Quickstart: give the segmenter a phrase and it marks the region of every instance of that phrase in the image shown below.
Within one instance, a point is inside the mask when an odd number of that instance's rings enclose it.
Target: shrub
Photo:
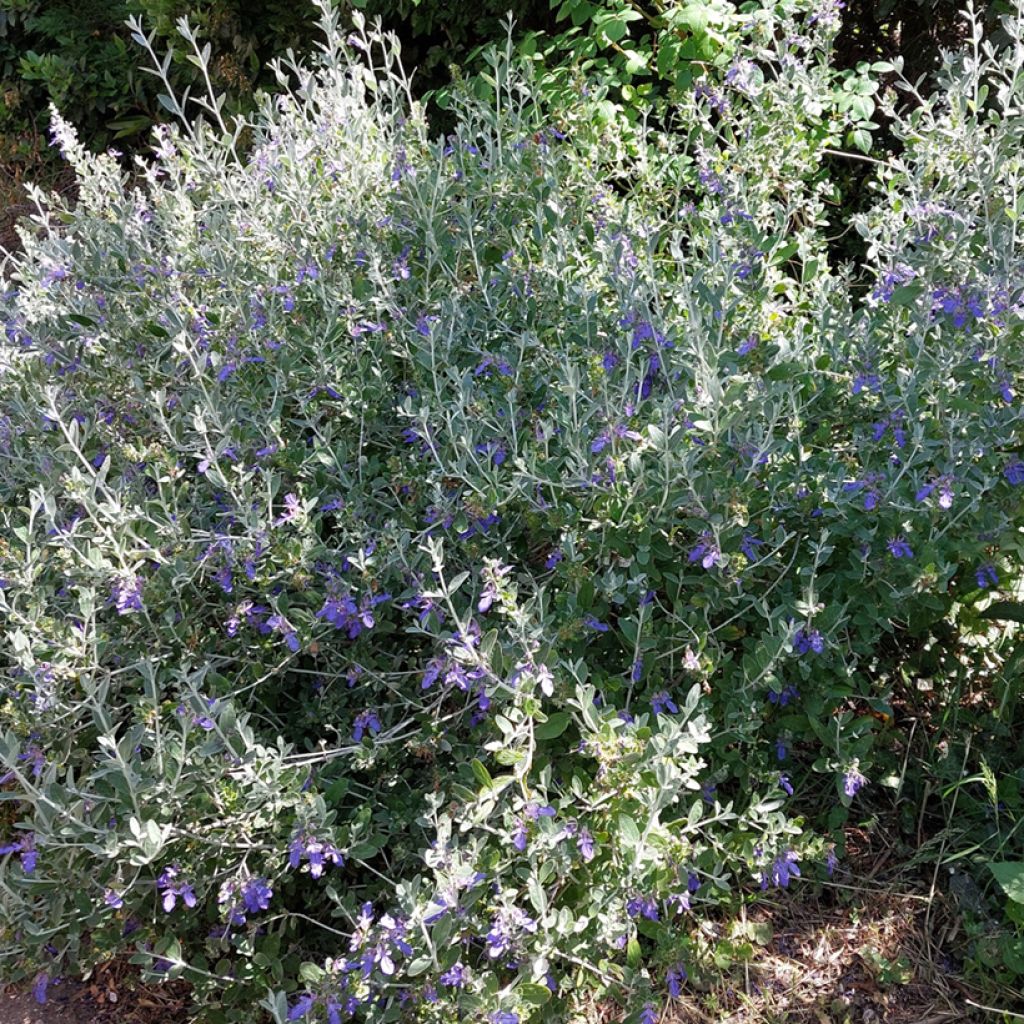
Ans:
[[[878,167],[876,204],[857,223],[872,261],[868,289],[828,262],[818,109],[831,84],[832,13],[761,27],[720,88],[700,81],[675,134],[645,133],[627,164],[613,126],[599,130],[586,103],[546,112],[534,99],[529,70],[491,53],[492,103],[458,92],[451,136],[432,139],[390,41],[359,29],[348,37],[325,8],[323,50],[313,65],[277,65],[282,94],[261,100],[247,157],[220,126],[161,130],[144,179],[130,186],[110,157],[89,155],[58,117],[54,133],[79,179],[77,206],[41,196],[3,300],[0,606],[4,629],[2,917],[5,948],[42,996],[51,980],[126,953],[151,978],[187,978],[211,1020],[251,1020],[257,1000],[274,1020],[558,1020],[593,992],[621,999],[640,1021],[717,962],[698,920],[735,895],[827,875],[847,808],[897,775],[901,735],[891,699],[909,654],[932,646],[1018,577],[1022,528],[1020,212],[1022,18],[1009,23],[1010,49],[947,60],[942,91],[899,120],[906,155]]]

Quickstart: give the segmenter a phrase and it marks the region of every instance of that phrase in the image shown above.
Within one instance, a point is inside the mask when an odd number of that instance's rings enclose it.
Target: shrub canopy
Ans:
[[[897,786],[901,741],[891,698],[909,654],[976,620],[976,607],[1019,573],[1024,475],[1021,445],[1021,19],[1005,52],[947,59],[942,90],[896,121],[905,154],[877,167],[872,208],[853,225],[868,245],[867,279],[829,263],[819,98],[828,91],[834,13],[758,24],[723,81],[702,80],[671,133],[631,133],[632,157],[586,103],[550,112],[534,102],[529,72],[492,53],[490,100],[456,92],[454,132],[431,139],[390,40],[360,29],[347,37],[326,9],[318,60],[279,68],[283,92],[260,106],[248,155],[216,126],[161,130],[143,181],[130,186],[111,158],[88,154],[58,117],[55,134],[79,181],[78,205],[44,197],[8,270],[0,385],[0,612],[4,641],[0,903],[4,944],[42,992],[53,978],[128,951],[149,977],[187,977],[215,1020],[250,1020],[257,999],[275,1020],[416,1019],[564,1020],[567,1005],[595,990],[623,996],[641,1020],[713,963],[693,919],[738,892],[830,873],[838,827],[862,787]]]

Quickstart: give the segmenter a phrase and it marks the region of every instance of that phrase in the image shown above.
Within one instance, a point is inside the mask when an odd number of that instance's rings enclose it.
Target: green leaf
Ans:
[[[1024,904],[1024,862],[1019,861],[1015,862],[990,862],[987,866],[1008,897],[1016,903]]]
[[[990,605],[980,613],[980,617],[1002,621],[1010,621],[1024,624],[1024,603],[1011,601],[998,601]]]
[[[624,813],[620,813],[618,817],[619,828],[623,840],[631,845],[635,845],[639,843],[641,838],[639,829],[633,818]]]
[[[554,739],[566,731],[571,721],[570,715],[566,712],[560,711],[550,715],[546,722],[540,723],[534,728],[536,739],[543,740]]]
[[[865,154],[870,153],[872,146],[872,138],[871,133],[864,129],[856,129],[850,134],[852,144],[856,149]]]
[[[487,789],[493,788],[493,780],[488,770],[479,759],[473,758],[469,764],[473,773],[480,785]]]
[[[311,984],[318,984],[323,980],[325,973],[323,969],[316,964],[311,962],[303,962],[300,966],[298,974],[300,980]]]
[[[525,982],[518,987],[518,993],[524,1001],[534,1006],[543,1006],[551,999],[551,991],[544,985],[531,982]]]

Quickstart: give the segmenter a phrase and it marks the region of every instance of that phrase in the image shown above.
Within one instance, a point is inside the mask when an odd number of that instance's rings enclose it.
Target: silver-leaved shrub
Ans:
[[[111,157],[88,155],[58,117],[54,137],[79,177],[76,204],[40,195],[0,306],[0,621],[3,625],[0,762],[0,932],[9,976],[34,979],[36,990],[116,956],[129,956],[149,978],[187,978],[211,1021],[289,1020],[562,1021],[576,1003],[607,993],[644,1021],[714,965],[695,922],[732,894],[831,873],[845,810],[899,767],[891,701],[903,654],[1018,578],[1024,527],[1022,193],[1022,18],[1008,19],[1009,47],[948,56],[940,90],[894,114],[902,155],[877,163],[871,209],[853,225],[867,244],[867,268],[831,265],[822,97],[828,94],[834,10],[758,29],[724,80],[701,82],[669,131],[650,129],[629,159],[613,124],[596,130],[586,106],[547,112],[534,102],[528,71],[492,57],[490,102],[455,96],[453,132],[432,138],[390,41],[360,28],[347,37],[325,7],[321,58],[278,68],[282,91],[232,134],[209,99],[207,126],[161,131],[151,160],[128,180]]]

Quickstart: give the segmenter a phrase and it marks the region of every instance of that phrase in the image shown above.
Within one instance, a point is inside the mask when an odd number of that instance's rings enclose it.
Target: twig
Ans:
[[[881,166],[890,166],[887,162],[862,154],[839,150],[823,147],[821,152],[830,155],[869,163]]]
[[[965,998],[965,1003],[971,1006],[987,1012],[1001,1014],[1007,1017],[1019,1020],[1024,1020],[1024,1014],[1020,1014],[1009,1010],[991,1007],[981,1004],[975,1002],[970,999]]]

